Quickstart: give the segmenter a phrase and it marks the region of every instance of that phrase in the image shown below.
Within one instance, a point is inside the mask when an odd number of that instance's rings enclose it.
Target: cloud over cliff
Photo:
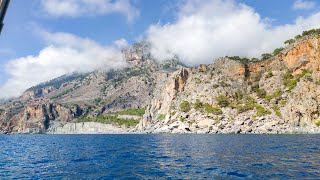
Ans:
[[[38,55],[24,57],[12,60],[7,64],[5,69],[10,77],[4,85],[0,87],[0,98],[6,98],[18,96],[25,90],[30,87],[63,75],[77,71],[78,72],[89,72],[100,68],[106,70],[112,68],[117,68],[125,66],[125,61],[120,50],[114,45],[106,47],[99,44],[89,39],[81,38],[71,34],[65,33],[52,33],[41,31],[42,35],[49,45],[41,50]],[[124,43],[123,40],[120,41]]]
[[[151,25],[147,31],[147,39],[152,42],[153,47],[152,51],[154,56],[160,59],[170,58],[174,55],[178,55],[183,62],[189,65],[196,65],[202,63],[210,63],[215,58],[228,55],[238,55],[248,57],[259,57],[262,53],[269,52],[278,47],[283,46],[284,41],[300,33],[304,30],[319,27],[320,12],[313,14],[306,18],[298,17],[294,23],[275,26],[273,26],[267,18],[263,18],[252,8],[244,4],[231,0],[209,0],[205,1],[199,0],[187,0],[179,8],[178,16],[176,22],[165,24],[157,24]]]

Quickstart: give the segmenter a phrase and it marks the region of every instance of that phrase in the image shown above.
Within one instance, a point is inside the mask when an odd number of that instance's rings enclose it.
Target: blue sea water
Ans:
[[[225,179],[320,179],[320,135],[160,135],[147,135],[0,135],[0,179],[105,179]]]

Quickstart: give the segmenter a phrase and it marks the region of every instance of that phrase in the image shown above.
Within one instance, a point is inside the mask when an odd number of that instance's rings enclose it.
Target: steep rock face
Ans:
[[[233,61],[227,58],[220,58],[216,60],[214,64],[214,69],[218,70],[219,72],[228,76],[231,77],[236,78],[234,79],[244,80],[244,79],[247,74],[247,66],[235,61]]]
[[[281,57],[288,67],[293,70],[297,73],[301,73],[301,69],[308,69],[316,71],[319,71],[320,67],[320,37],[314,37],[312,38],[308,38],[298,42],[297,43],[290,46],[281,56]]]
[[[115,127],[110,124],[104,124],[93,122],[85,122],[83,123],[68,123],[64,125],[61,127],[57,127],[48,132],[48,133],[53,134],[99,134],[103,133],[104,134],[108,133],[115,134],[122,134],[127,132],[129,130],[125,128]]]
[[[59,104],[46,103],[44,102],[45,103],[41,103],[31,104],[27,105],[22,112],[21,112],[15,117],[14,118],[12,122],[8,128],[9,131],[21,133],[43,132],[47,131],[45,130],[51,127],[52,121],[58,121],[64,123],[71,121],[74,117],[74,113],[72,111],[65,107]]]
[[[319,114],[319,99],[320,95],[319,82],[319,71],[318,64],[320,60],[319,55],[319,39],[312,37],[309,39],[301,40],[283,51],[278,55],[267,60],[255,63],[245,65],[225,58],[220,58],[210,65],[201,65],[197,68],[191,69],[188,77],[186,83],[183,83],[183,91],[173,91],[174,87],[180,87],[174,85],[172,78],[168,78],[167,87],[162,89],[160,98],[155,98],[146,114],[144,119],[135,130],[144,132],[167,133],[311,133],[320,132],[320,128],[316,124],[320,121]],[[307,59],[308,63],[300,63],[301,58]],[[308,69],[307,73],[301,75],[303,69]],[[287,76],[291,69],[293,72],[292,76]],[[173,74],[181,75],[180,71]],[[183,104],[184,108],[182,109],[182,102],[187,102]],[[221,102],[226,104],[221,107]]]
[[[144,119],[141,121],[137,127],[140,131],[145,127],[152,123],[151,120],[157,118],[155,117],[163,112],[165,113],[169,111],[172,102],[177,96],[177,94],[183,92],[189,76],[190,70],[185,68],[182,68],[168,77],[168,74],[164,74],[160,75],[160,73],[157,77],[158,85],[159,86],[155,88],[161,91],[155,91],[153,100],[146,110],[146,114],[144,115]],[[165,89],[164,91],[162,90]]]
[[[310,82],[308,79],[304,79],[300,82],[299,82],[297,86],[290,96],[290,97],[286,105],[282,110],[284,115],[283,117],[286,122],[293,125],[294,126],[302,127],[315,126],[315,122],[316,122],[320,121],[320,86],[314,83],[315,82]]]
[[[167,81],[167,83],[165,86],[165,90],[161,96],[162,99],[161,100],[157,100],[155,101],[160,102],[160,106],[157,102],[154,109],[160,110],[160,112],[166,112],[169,110],[171,102],[177,97],[177,94],[183,92],[187,82],[189,76],[190,70],[184,68],[180,70],[171,75]]]

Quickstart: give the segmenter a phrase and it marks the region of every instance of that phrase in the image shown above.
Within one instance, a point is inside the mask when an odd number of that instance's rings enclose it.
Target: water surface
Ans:
[[[320,179],[320,135],[0,135],[0,179],[24,178],[33,179],[147,179],[201,179],[205,178],[216,179]]]

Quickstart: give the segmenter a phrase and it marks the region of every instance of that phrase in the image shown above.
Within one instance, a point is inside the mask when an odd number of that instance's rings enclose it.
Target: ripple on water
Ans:
[[[277,136],[269,135],[153,135],[29,135],[16,135],[4,136],[0,135],[0,179],[24,179],[50,179],[54,177],[58,179],[164,179],[262,179],[319,179],[320,155],[320,149],[314,145],[320,144],[320,135],[281,135]]]

